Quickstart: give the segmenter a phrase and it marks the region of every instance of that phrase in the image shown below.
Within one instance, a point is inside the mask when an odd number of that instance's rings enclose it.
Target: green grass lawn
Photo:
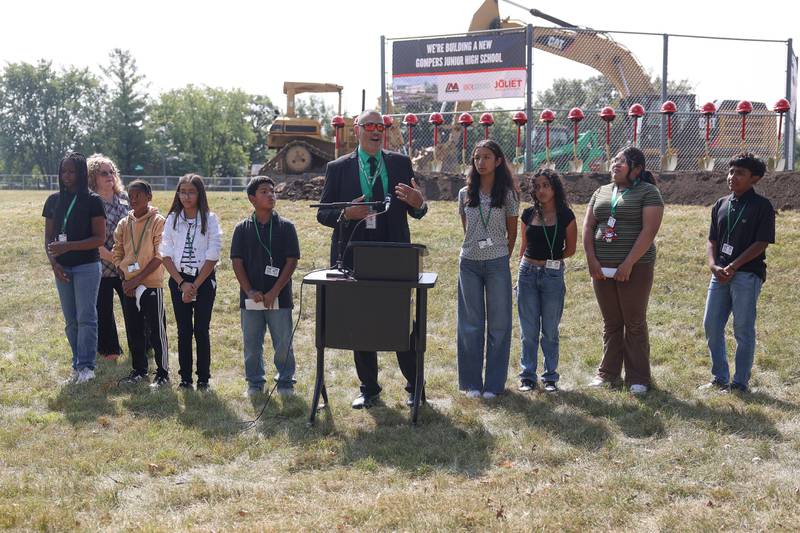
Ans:
[[[219,264],[217,301],[212,322],[212,394],[117,388],[117,380],[130,370],[130,360],[98,361],[97,380],[85,387],[61,385],[71,368],[56,288],[42,248],[44,192],[2,192],[0,202],[0,528],[54,530],[420,530],[641,530],[646,531],[797,530],[800,504],[800,327],[797,250],[800,214],[785,211],[777,219],[778,243],[768,249],[769,277],[759,301],[758,339],[751,395],[719,395],[695,390],[711,377],[701,320],[709,275],[703,258],[710,210],[699,207],[668,206],[658,241],[658,259],[649,315],[655,391],[640,399],[623,392],[585,389],[601,357],[601,320],[581,251],[567,262],[567,298],[561,332],[561,393],[554,395],[516,393],[519,347],[516,317],[508,394],[493,401],[469,400],[457,392],[455,353],[457,260],[462,234],[454,202],[434,202],[426,219],[411,222],[413,240],[430,246],[425,269],[439,273],[439,283],[429,294],[427,377],[428,405],[421,410],[419,428],[409,428],[402,377],[393,354],[384,354],[381,364],[384,406],[357,412],[348,407],[358,387],[350,352],[327,351],[327,379],[332,412],[322,413],[315,428],[306,427],[314,369],[314,290],[305,288],[302,315],[295,339],[298,397],[274,401],[254,429],[240,431],[262,406],[245,398],[238,307],[238,288],[228,258]],[[303,274],[327,264],[330,230],[317,224],[309,202],[279,202],[278,211],[296,223],[303,253],[294,281],[296,305]],[[214,193],[209,200],[223,223],[225,258],[234,224],[250,212],[244,194]],[[174,317],[167,306],[173,378],[178,365]],[[171,195],[158,192],[153,203],[165,210]],[[580,221],[586,206],[575,207]]]

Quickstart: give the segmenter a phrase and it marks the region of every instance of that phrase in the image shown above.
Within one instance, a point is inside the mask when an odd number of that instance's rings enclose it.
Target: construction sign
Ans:
[[[517,97],[524,97],[526,68],[525,53],[525,32],[497,32],[397,41],[392,44],[392,76],[393,100],[397,103],[462,101]]]

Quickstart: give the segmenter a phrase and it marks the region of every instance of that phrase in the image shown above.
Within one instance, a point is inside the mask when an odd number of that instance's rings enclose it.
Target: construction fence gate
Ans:
[[[531,26],[434,36],[391,38],[381,36],[381,110],[388,127],[387,147],[404,152],[414,159],[417,170],[461,171],[470,156],[470,149],[479,139],[492,138],[500,144],[509,161],[513,160],[519,170],[530,171],[550,160],[559,171],[569,171],[571,161],[581,159],[583,172],[603,170],[602,163],[623,147],[634,144],[643,149],[650,169],[659,170],[668,152],[676,154],[676,170],[698,170],[698,163],[705,155],[723,163],[743,148],[771,161],[783,160],[788,171],[794,167],[798,60],[790,40],[747,39]],[[736,83],[744,76],[757,78],[761,101]],[[725,95],[717,95],[713,83],[728,78]]]

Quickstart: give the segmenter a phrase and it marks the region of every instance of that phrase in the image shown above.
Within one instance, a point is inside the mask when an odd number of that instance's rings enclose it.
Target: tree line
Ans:
[[[98,73],[72,66],[57,68],[49,61],[10,63],[0,72],[0,174],[56,174],[59,160],[67,150],[77,150],[87,154],[101,152],[114,159],[123,174],[137,175],[179,175],[189,172],[198,172],[206,176],[234,176],[247,174],[251,164],[266,162],[270,156],[266,141],[269,126],[280,110],[268,96],[249,94],[239,89],[224,89],[190,84],[155,96],[148,95],[146,77],[140,72],[130,51],[116,48],[110,51],[107,64],[101,66]],[[329,118],[334,111],[320,99],[313,97],[298,102],[297,115]]]

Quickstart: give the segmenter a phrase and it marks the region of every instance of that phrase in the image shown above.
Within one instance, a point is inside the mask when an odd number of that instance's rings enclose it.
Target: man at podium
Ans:
[[[326,179],[320,203],[345,202],[367,202],[384,201],[384,209],[364,206],[347,207],[343,214],[345,221],[341,238],[343,248],[350,240],[362,241],[411,243],[407,217],[422,218],[428,210],[422,192],[414,178],[411,161],[406,155],[381,149],[385,132],[382,115],[373,109],[359,115],[353,128],[359,144],[356,150],[327,164]],[[357,374],[361,383],[359,396],[351,403],[354,409],[370,408],[378,402],[381,389],[378,380],[377,352],[355,351],[354,358]],[[416,356],[414,351],[396,352],[400,369],[407,381],[408,405],[413,401],[416,371]],[[331,265],[336,262],[340,237],[338,225],[339,209],[319,208],[316,219],[323,225],[334,228],[331,245]],[[344,266],[352,268],[352,250],[347,250],[343,258]]]

